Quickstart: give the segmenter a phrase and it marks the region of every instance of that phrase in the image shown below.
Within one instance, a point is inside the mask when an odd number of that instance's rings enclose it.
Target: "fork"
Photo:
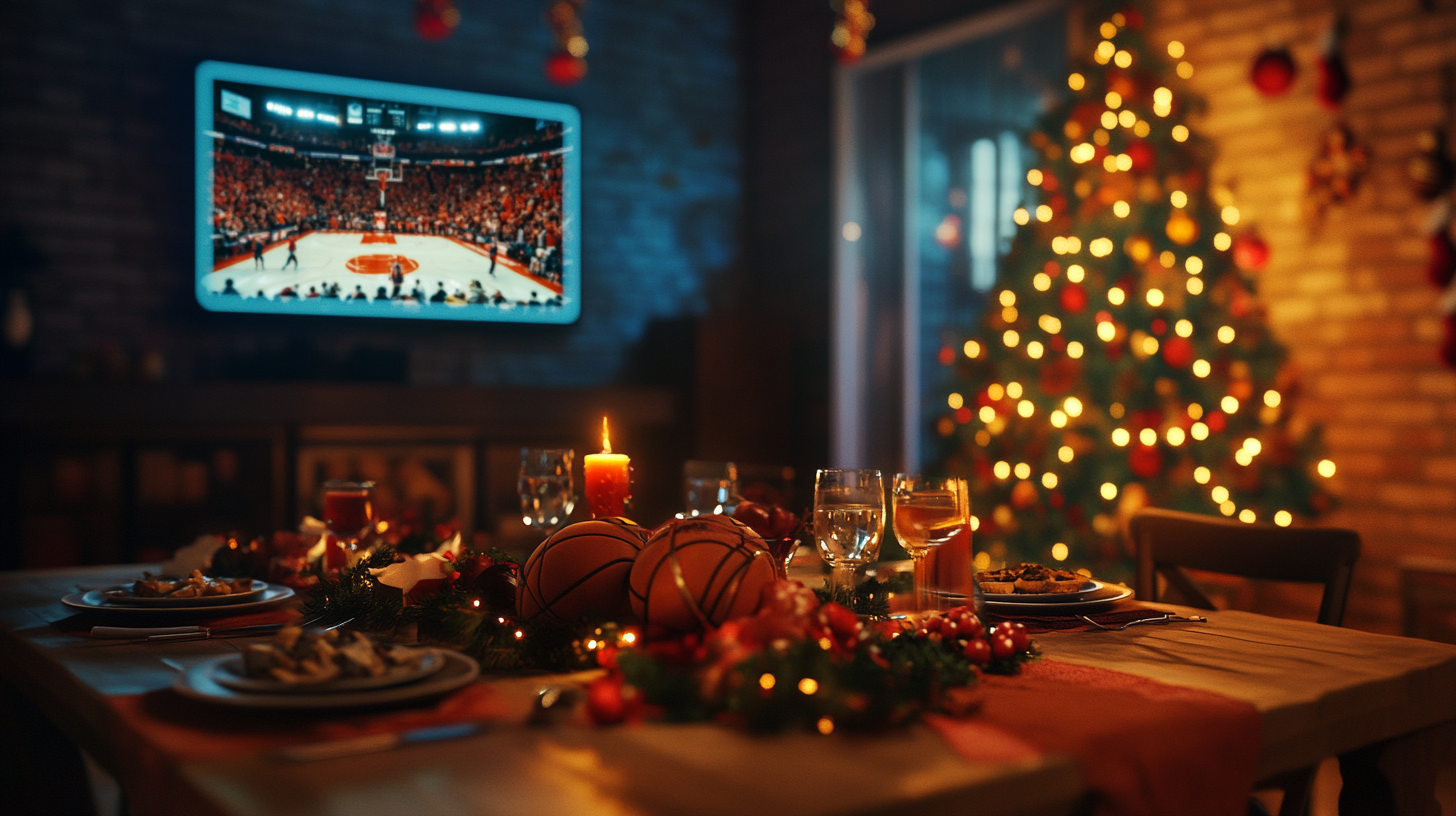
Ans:
[[[1173,622],[1208,622],[1207,618],[1203,616],[1178,616],[1170,613],[1158,616],[1138,619],[1126,623],[1120,626],[1110,626],[1104,625],[1085,615],[1077,616],[1100,631],[1122,631],[1132,626],[1144,624],[1154,624],[1163,625]]]

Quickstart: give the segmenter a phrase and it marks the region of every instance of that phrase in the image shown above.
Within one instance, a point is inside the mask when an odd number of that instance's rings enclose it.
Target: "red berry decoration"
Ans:
[[[1261,272],[1267,265],[1271,253],[1268,243],[1256,234],[1246,233],[1233,240],[1232,251],[1232,257],[1235,264],[1240,270],[1247,272]]]
[[[1256,59],[1251,70],[1251,82],[1262,94],[1272,97],[1282,95],[1292,86],[1296,73],[1296,66],[1287,49],[1281,47],[1264,50]]]
[[[1030,636],[1026,629],[1025,625],[1018,622],[1010,622],[1002,625],[1000,628],[1005,630],[1012,640],[1018,652],[1024,652],[1030,647]]]
[[[967,641],[963,649],[963,654],[965,658],[976,665],[983,666],[989,663],[992,658],[992,648],[986,639],[977,637]]]
[[[417,0],[415,4],[414,19],[417,34],[423,39],[430,42],[440,41],[450,36],[459,25],[461,17],[451,0]]]
[[[549,81],[558,86],[569,86],[579,83],[587,76],[587,64],[585,59],[576,57],[569,53],[563,51],[551,54],[547,59],[544,69],[545,74]]]
[[[1164,342],[1162,349],[1162,356],[1165,363],[1169,366],[1175,368],[1185,368],[1194,360],[1195,348],[1189,339],[1181,337],[1173,337]]]
[[[997,659],[1008,659],[1017,653],[1015,641],[1010,634],[998,630],[992,634],[990,641],[990,647],[993,657]]]
[[[1068,283],[1062,289],[1059,295],[1059,300],[1063,310],[1070,314],[1078,314],[1087,307],[1088,297],[1085,288],[1077,283]]]
[[[592,682],[587,689],[587,711],[593,722],[599,725],[618,724],[634,718],[640,713],[642,701],[641,693],[633,686],[626,684],[620,675],[609,675]]]
[[[1137,476],[1143,479],[1152,479],[1159,475],[1163,468],[1163,456],[1160,448],[1156,445],[1139,445],[1134,446],[1129,452],[1128,461],[1130,470]]]

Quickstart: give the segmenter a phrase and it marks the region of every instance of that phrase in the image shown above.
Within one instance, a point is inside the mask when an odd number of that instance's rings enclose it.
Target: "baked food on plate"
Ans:
[[[1023,564],[1016,578],[1015,587],[1017,592],[1027,594],[1064,594],[1078,591],[1086,581],[1082,575],[1064,570],[1050,568],[1035,564]]]
[[[1018,568],[1008,568],[999,570],[981,572],[977,574],[976,579],[983,593],[990,594],[1011,594],[1015,592]]]

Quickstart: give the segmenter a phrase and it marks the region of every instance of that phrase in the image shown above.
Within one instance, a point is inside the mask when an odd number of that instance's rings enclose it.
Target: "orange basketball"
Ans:
[[[649,629],[657,627],[672,632],[689,632],[756,612],[763,587],[775,580],[775,564],[761,538],[745,525],[726,517],[713,515],[671,521],[652,532],[630,572],[629,589],[632,610]]]
[[[518,612],[524,620],[544,615],[563,621],[575,621],[590,613],[614,616],[627,611],[626,590],[629,573],[646,536],[646,529],[629,520],[615,518],[584,521],[562,528],[537,547],[524,566],[517,600]]]

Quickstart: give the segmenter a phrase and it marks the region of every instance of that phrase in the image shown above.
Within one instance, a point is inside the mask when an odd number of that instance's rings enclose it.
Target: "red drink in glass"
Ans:
[[[352,537],[357,536],[372,524],[372,483],[344,483],[330,482],[325,485],[324,496],[324,520],[330,531],[338,535]]]

